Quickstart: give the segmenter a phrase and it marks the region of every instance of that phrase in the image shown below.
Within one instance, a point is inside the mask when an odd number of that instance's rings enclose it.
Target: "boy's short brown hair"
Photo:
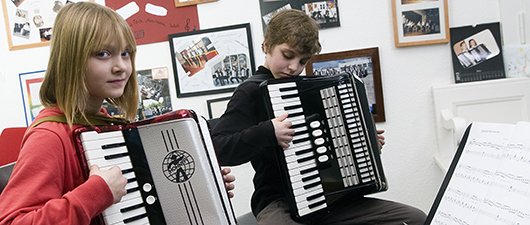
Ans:
[[[299,54],[306,55],[313,55],[319,53],[321,49],[321,46],[319,42],[319,25],[311,18],[302,11],[293,9],[287,9],[281,11],[274,15],[267,25],[264,38],[264,44],[269,49],[271,49],[278,45],[285,43],[296,50]]]

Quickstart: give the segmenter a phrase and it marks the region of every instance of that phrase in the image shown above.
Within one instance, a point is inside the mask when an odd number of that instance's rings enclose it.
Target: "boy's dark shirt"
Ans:
[[[224,114],[220,119],[213,129],[212,134],[213,141],[221,166],[230,166],[239,165],[250,161],[255,171],[254,179],[253,180],[255,189],[251,201],[252,212],[256,215],[271,202],[285,195],[281,179],[276,156],[274,150],[278,146],[272,123],[267,114],[263,98],[260,92],[259,86],[260,82],[248,80],[237,86]],[[261,65],[254,76],[258,75],[264,79],[274,79],[272,72]]]

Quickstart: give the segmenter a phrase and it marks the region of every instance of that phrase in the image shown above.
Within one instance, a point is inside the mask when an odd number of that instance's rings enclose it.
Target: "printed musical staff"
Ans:
[[[446,224],[530,224],[530,208],[528,204],[530,200],[530,137],[530,122],[520,122],[516,125],[484,123],[472,123],[465,145],[460,150],[461,154],[455,166],[453,164],[445,181],[449,180],[444,192],[439,194],[439,203],[433,207],[434,213],[432,217],[431,224],[441,225]]]

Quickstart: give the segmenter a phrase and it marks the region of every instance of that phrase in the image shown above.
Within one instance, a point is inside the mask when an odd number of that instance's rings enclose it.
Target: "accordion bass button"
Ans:
[[[322,146],[321,146],[316,149],[317,153],[322,154],[326,153],[327,149],[326,147]]]
[[[149,195],[146,199],[146,203],[150,205],[154,204],[156,202],[156,198],[152,195]]]
[[[323,145],[325,141],[324,140],[323,138],[319,138],[315,139],[314,143],[318,146]]]
[[[313,128],[318,128],[320,126],[320,122],[318,121],[314,121],[310,123],[310,127]]]
[[[148,193],[149,192],[152,190],[152,185],[149,183],[145,183],[143,186],[143,188],[144,192]]]
[[[312,134],[314,137],[320,137],[322,135],[323,131],[319,129],[317,129],[313,131]]]
[[[322,155],[318,157],[318,161],[322,163],[327,162],[329,159],[330,158],[326,155]]]

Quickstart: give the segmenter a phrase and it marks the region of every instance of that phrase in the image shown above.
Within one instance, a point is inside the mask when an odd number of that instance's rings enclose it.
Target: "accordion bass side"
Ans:
[[[207,121],[203,117],[199,117],[191,110],[181,109],[151,119],[125,125],[102,126],[86,127],[76,129],[74,135],[81,164],[85,171],[85,178],[88,179],[88,167],[95,163],[102,169],[108,169],[114,166],[119,166],[123,174],[128,180],[126,187],[127,193],[122,200],[106,209],[98,218],[100,223],[109,225],[116,224],[236,224],[235,215],[230,202],[211,140]]]
[[[340,198],[346,196],[358,196],[385,191],[388,189],[380,157],[380,151],[376,127],[369,107],[364,83],[358,77],[348,73],[343,73],[333,76],[302,76],[291,78],[267,80],[260,84],[260,88],[266,103],[267,111],[271,119],[289,112],[287,120],[291,121],[295,133],[289,147],[276,151],[290,209],[292,218],[298,221],[308,219],[328,210],[333,204],[338,204]]]

